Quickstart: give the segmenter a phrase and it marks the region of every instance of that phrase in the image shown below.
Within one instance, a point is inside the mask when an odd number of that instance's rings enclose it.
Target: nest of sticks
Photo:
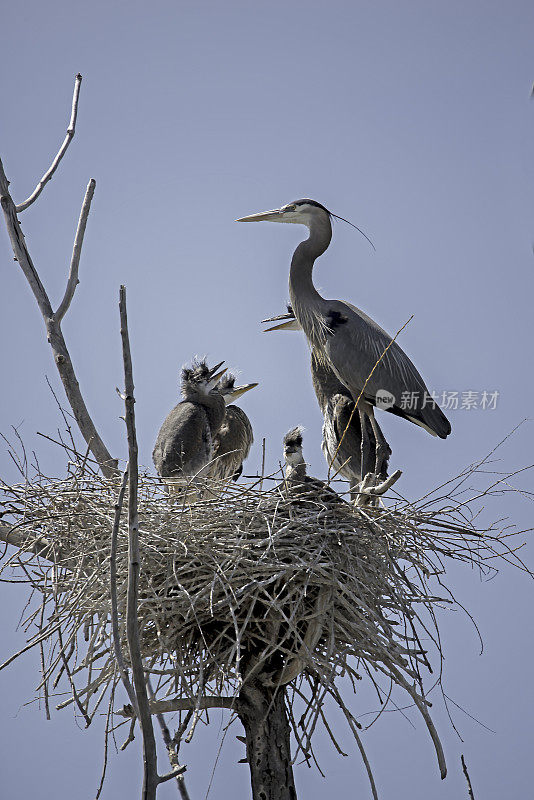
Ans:
[[[407,691],[426,722],[443,770],[441,747],[424,698],[423,677],[441,658],[436,608],[455,603],[445,578],[447,560],[462,561],[487,573],[495,568],[495,557],[514,557],[506,529],[477,530],[461,487],[455,495],[428,497],[414,505],[399,500],[391,507],[357,509],[322,498],[288,496],[281,475],[226,487],[211,486],[210,498],[188,506],[166,495],[157,479],[139,478],[139,534],[141,557],[138,615],[144,663],[161,710],[191,709],[201,716],[207,697],[235,698],[244,682],[252,676],[271,685],[287,685],[288,711],[299,754],[312,758],[312,736],[319,718],[326,722],[324,701],[329,695],[342,710],[356,738],[359,725],[348,704],[346,675],[354,685],[365,674],[374,682],[386,708],[391,683]],[[40,476],[15,486],[1,485],[3,520],[8,520],[18,551],[3,553],[2,577],[27,581],[34,591],[23,620],[29,646],[40,647],[42,675],[37,691],[48,713],[52,695],[58,709],[74,704],[88,725],[108,697],[108,721],[113,712],[113,696],[119,677],[112,639],[110,587],[111,538],[119,483],[102,478],[79,463],[71,465],[67,478],[55,480]],[[129,664],[125,632],[128,530],[124,514],[118,531],[116,560],[118,616],[125,664]],[[303,715],[295,721],[292,701],[297,695],[303,704]],[[468,478],[459,476],[458,487]]]

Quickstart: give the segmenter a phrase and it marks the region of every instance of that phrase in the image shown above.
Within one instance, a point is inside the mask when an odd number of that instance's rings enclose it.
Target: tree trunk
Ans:
[[[247,759],[250,767],[253,800],[296,800],[297,796],[295,788],[291,761],[290,740],[290,729],[285,707],[285,687],[277,689],[265,686],[256,680],[252,680],[244,685],[239,695],[237,711],[245,730]]]

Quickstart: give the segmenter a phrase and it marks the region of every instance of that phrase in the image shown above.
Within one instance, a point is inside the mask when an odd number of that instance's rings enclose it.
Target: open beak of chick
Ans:
[[[228,367],[218,371],[224,362],[225,361],[221,361],[210,370],[208,380],[209,378],[209,382],[210,388],[213,388],[217,383],[223,374],[224,375],[227,371]]]

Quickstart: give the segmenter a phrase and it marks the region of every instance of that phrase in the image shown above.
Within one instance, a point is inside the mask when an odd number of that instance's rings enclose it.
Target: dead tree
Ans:
[[[290,728],[285,705],[285,687],[268,688],[259,679],[253,679],[244,683],[239,695],[236,707],[237,712],[245,730],[246,758],[250,768],[253,800],[297,800],[292,767],[290,739]]]
[[[354,508],[322,498],[295,503],[277,486],[264,490],[267,478],[280,481],[281,477],[260,475],[249,484],[235,484],[188,509],[170,504],[157,479],[138,475],[133,380],[124,286],[120,292],[120,318],[123,349],[125,417],[129,460],[121,482],[116,463],[100,438],[85,406],[60,327],[76,289],[82,242],[95,185],[90,181],[82,208],[64,297],[55,313],[25,244],[18,215],[36,200],[52,176],[73,137],[81,78],[77,75],[70,124],[60,151],[28,200],[16,207],[0,161],[0,198],[15,256],[36,296],[64,389],[82,434],[101,471],[89,470],[81,457],[63,480],[54,480],[52,493],[44,475],[13,487],[0,482],[7,521],[0,522],[0,540],[19,548],[15,556],[5,556],[0,570],[18,565],[43,603],[31,614],[39,629],[21,652],[50,642],[50,661],[42,657],[42,689],[48,709],[48,687],[66,676],[73,694],[57,708],[75,704],[89,725],[105,696],[109,697],[108,717],[121,716],[131,728],[124,747],[133,739],[134,725],[139,724],[143,741],[143,800],[154,800],[159,785],[184,773],[176,758],[181,735],[190,740],[200,717],[210,708],[223,708],[238,716],[243,725],[254,800],[296,800],[292,764],[297,757],[313,761],[313,733],[322,721],[337,751],[342,752],[324,712],[329,697],[342,712],[366,766],[374,799],[378,795],[356,721],[335,681],[345,675],[355,688],[364,673],[381,693],[380,680],[389,688],[382,695],[385,709],[393,685],[405,692],[425,721],[442,779],[446,775],[445,756],[429,711],[423,675],[432,669],[426,647],[432,645],[439,666],[442,656],[436,613],[443,604],[455,605],[454,595],[444,583],[446,560],[462,561],[488,575],[500,558],[525,568],[511,543],[508,525],[477,531],[462,488],[417,505],[407,501],[392,508]],[[172,766],[169,774],[159,776],[152,717],[160,723]],[[186,715],[171,738],[162,715],[170,711]],[[122,682],[131,701],[121,709],[113,709],[114,692]],[[458,488],[485,463],[481,462],[459,477]],[[304,708],[297,722],[292,713],[297,698]],[[505,474],[489,486],[487,493],[510,478]],[[127,496],[127,523],[121,513]]]

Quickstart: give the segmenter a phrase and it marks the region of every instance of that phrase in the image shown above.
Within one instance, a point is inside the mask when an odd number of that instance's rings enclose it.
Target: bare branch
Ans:
[[[468,793],[470,800],[475,800],[472,786],[469,774],[463,754],[462,753],[461,758],[462,767],[467,783],[468,789]]]
[[[64,296],[55,314],[56,321],[60,323],[69,307],[74,295],[76,287],[79,282],[78,275],[79,264],[85,231],[89,214],[90,208],[96,185],[96,181],[91,179],[87,187],[80,215],[74,243],[68,280]]]
[[[183,773],[187,770],[186,766],[180,766],[180,767],[158,778],[158,782],[163,783],[178,777],[183,776]]]
[[[118,615],[117,590],[117,573],[116,568],[117,540],[121,514],[126,488],[128,476],[128,469],[124,473],[115,509],[114,523],[112,531],[110,561],[110,580],[111,614],[113,642],[115,656],[121,678],[137,716],[137,699],[128,675],[121,648]]]
[[[180,742],[179,730],[176,734],[174,739],[172,738],[163,713],[157,712],[156,717],[161,730],[162,736],[168,755],[170,765],[175,775],[177,787],[182,800],[190,800],[190,798],[183,775],[187,767],[179,764],[178,757],[178,750]],[[149,674],[146,679],[147,688],[151,704],[155,698],[154,691],[150,679]],[[165,782],[166,777],[162,777],[159,782]]]
[[[202,710],[210,708],[223,708],[232,709],[236,703],[235,698],[224,696],[204,696],[198,702],[197,698],[174,698],[166,700],[155,700],[150,702],[150,712],[152,715],[197,709]],[[132,717],[135,712],[131,706],[126,705],[115,713],[119,716],[126,718]]]
[[[401,673],[395,668],[389,665],[391,673],[399,684],[410,694],[422,716],[426,724],[435,748],[439,767],[442,780],[447,776],[447,770],[443,749],[438,735],[427,708],[427,701],[417,693],[414,687],[410,685]]]
[[[58,631],[58,637],[60,648],[60,652],[62,659],[64,669],[71,687],[73,700],[78,708],[86,723],[86,727],[89,727],[91,720],[81,701],[74,682],[72,676],[65,653],[61,633],[61,628]],[[54,593],[56,596],[56,592],[54,589]]]
[[[343,711],[352,733],[355,739],[367,772],[374,800],[379,800],[373,773],[366,753],[351,714],[347,709],[343,708]]]
[[[16,207],[9,192],[9,184],[0,159],[0,199],[13,252],[31,288],[44,320],[48,339],[53,352],[55,364],[58,370],[69,402],[81,433],[105,476],[110,478],[116,475],[116,460],[112,458],[98,433],[90,416],[81,393],[74,369],[61,329],[60,323],[56,320],[48,296],[31,259],[17,215]]]
[[[138,528],[138,451],[135,424],[133,371],[128,331],[125,287],[121,285],[119,302],[125,383],[125,419],[127,431],[129,460],[128,465],[129,488],[128,495],[128,517],[129,531],[127,609],[126,630],[139,719],[143,741],[144,771],[142,796],[143,800],[155,800],[158,783],[156,744],[150,711],[141,652],[140,637],[138,621],[138,590],[140,567],[140,558]]]
[[[66,553],[56,543],[52,542],[43,536],[36,537],[35,534],[24,532],[5,523],[0,522],[0,541],[13,546],[26,553],[32,553],[45,559],[53,563],[58,559],[64,559]]]
[[[70,121],[67,130],[66,136],[59,150],[50,167],[40,180],[32,194],[22,203],[16,206],[16,212],[19,213],[27,209],[39,196],[43,190],[46,183],[51,180],[70,143],[74,136],[77,114],[79,94],[82,80],[82,74],[76,74]]]

